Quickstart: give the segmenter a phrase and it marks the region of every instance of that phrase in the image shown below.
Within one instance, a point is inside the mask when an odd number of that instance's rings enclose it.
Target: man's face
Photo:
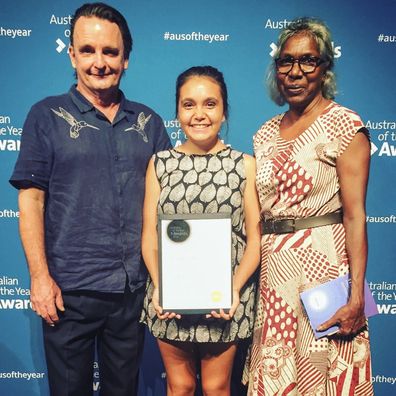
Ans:
[[[72,65],[76,69],[77,77],[77,88],[84,96],[117,94],[120,81],[123,71],[127,69],[128,65],[128,60],[124,58],[124,47],[121,32],[119,28],[116,24],[106,20],[93,17],[80,17],[75,24],[73,39],[73,46],[70,46],[69,53]]]

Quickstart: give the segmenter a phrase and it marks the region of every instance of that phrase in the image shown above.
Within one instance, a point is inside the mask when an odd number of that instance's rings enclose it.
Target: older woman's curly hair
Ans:
[[[277,49],[273,59],[275,60],[279,55],[288,39],[298,34],[305,34],[312,37],[316,41],[321,58],[325,61],[327,65],[322,86],[322,93],[324,98],[329,99],[334,99],[336,92],[336,84],[335,75],[333,71],[334,65],[334,53],[332,43],[331,33],[325,23],[319,19],[308,17],[294,19],[287,27],[282,30],[278,38]],[[275,103],[281,106],[285,104],[285,100],[279,90],[277,85],[275,61],[273,61],[269,69],[267,77],[267,81],[270,97]]]

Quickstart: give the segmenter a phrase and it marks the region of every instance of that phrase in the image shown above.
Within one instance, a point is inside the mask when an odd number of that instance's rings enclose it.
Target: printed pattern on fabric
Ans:
[[[294,233],[277,235],[262,235],[260,282],[256,305],[256,316],[253,334],[253,343],[243,379],[249,382],[248,396],[330,396],[373,395],[371,380],[371,363],[368,331],[364,331],[351,339],[332,337],[316,340],[300,301],[299,293],[318,284],[348,273],[348,260],[345,245],[345,230],[341,223],[298,231]],[[264,124],[254,137],[254,146],[257,163],[257,173],[256,182],[262,211],[261,216],[265,219],[300,218],[325,214],[341,209],[340,187],[336,171],[336,160],[344,151],[355,135],[364,125],[357,114],[337,104],[332,102],[310,127],[292,141],[286,141],[281,138],[279,128],[283,115],[278,115]]]
[[[244,202],[243,196],[246,182],[243,153],[234,150],[230,148],[225,148],[217,153],[205,155],[188,155],[175,150],[168,150],[157,153],[154,157],[154,163],[157,177],[160,184],[160,194],[158,208],[158,213],[171,214],[230,213],[232,221],[232,264],[234,273],[244,253],[246,242],[245,223],[243,206]],[[178,341],[201,342],[228,342],[249,337],[252,333],[253,323],[253,308],[255,297],[255,283],[252,277],[241,291],[240,303],[231,321],[226,321],[213,318],[205,319],[204,315],[183,315],[181,319],[161,320],[157,317],[152,304],[153,283],[148,279],[143,311],[141,320],[146,323],[151,333],[158,338]]]

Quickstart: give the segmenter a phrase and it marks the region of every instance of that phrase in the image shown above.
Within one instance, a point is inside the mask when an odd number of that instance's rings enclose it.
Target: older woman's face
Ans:
[[[316,99],[322,97],[322,86],[325,69],[325,64],[320,64],[312,73],[304,73],[297,62],[294,63],[290,71],[286,74],[277,73],[277,82],[279,90],[291,108],[304,108],[310,105]],[[320,58],[320,54],[314,39],[308,35],[301,33],[290,37],[285,43],[280,53],[279,58],[284,58],[289,57],[297,60],[304,56]]]

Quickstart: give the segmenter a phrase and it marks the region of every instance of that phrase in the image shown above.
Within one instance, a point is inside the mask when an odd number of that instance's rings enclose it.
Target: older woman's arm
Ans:
[[[365,133],[357,133],[348,147],[342,155],[337,160],[337,171],[340,183],[342,203],[344,216],[343,220],[346,236],[346,248],[349,260],[351,283],[351,294],[348,303],[342,307],[326,322],[319,326],[318,330],[323,330],[330,327],[335,324],[340,325],[339,334],[344,335],[352,334],[357,332],[365,325],[364,304],[364,285],[367,257],[367,243],[366,224],[365,201],[369,170],[370,154],[370,146],[369,141]]]

